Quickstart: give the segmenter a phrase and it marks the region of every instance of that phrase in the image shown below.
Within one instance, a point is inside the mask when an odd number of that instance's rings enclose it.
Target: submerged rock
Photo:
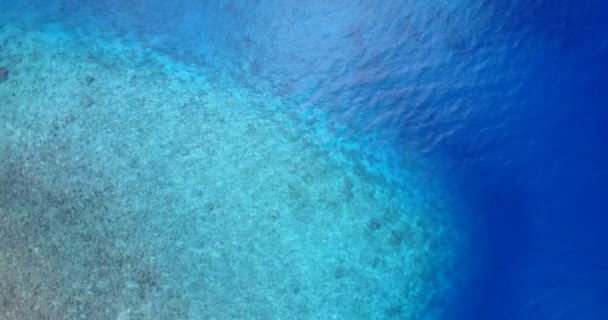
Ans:
[[[7,80],[9,71],[5,68],[4,67],[0,67],[0,82]]]
[[[96,79],[92,76],[87,76],[85,79],[86,86],[87,85],[91,85],[95,80]]]

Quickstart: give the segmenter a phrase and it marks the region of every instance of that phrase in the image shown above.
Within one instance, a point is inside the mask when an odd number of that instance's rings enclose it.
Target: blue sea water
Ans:
[[[608,6],[600,1],[486,1],[464,0],[441,3],[417,1],[337,1],[172,1],[76,1],[66,0],[44,1],[21,0],[0,2],[0,25],[13,25],[32,30],[49,23],[106,41],[135,41],[143,47],[206,72],[220,84],[226,77],[251,91],[283,102],[259,104],[261,110],[291,117],[323,150],[341,149],[346,156],[360,159],[362,170],[388,181],[396,189],[416,183],[413,193],[424,198],[447,190],[460,206],[448,214],[473,242],[453,272],[461,278],[443,316],[450,319],[608,319],[608,253],[606,249],[608,174],[606,87],[608,71]]]

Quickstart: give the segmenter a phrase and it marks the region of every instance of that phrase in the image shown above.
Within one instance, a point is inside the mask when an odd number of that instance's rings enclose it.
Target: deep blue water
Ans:
[[[271,1],[201,2],[182,0],[169,5],[162,1],[64,1],[18,1],[11,6],[32,11],[32,19],[60,20],[75,27],[93,29],[109,36],[128,32],[154,48],[191,63],[205,66],[211,57],[222,56],[228,63],[217,72],[230,74],[256,90],[269,90],[294,102],[295,111],[323,110],[329,127],[339,135],[360,137],[364,147],[372,153],[387,149],[405,159],[413,149],[432,159],[435,171],[464,197],[473,210],[466,218],[477,230],[478,251],[474,259],[475,282],[465,285],[452,313],[455,319],[608,319],[608,203],[608,105],[608,6],[600,1],[459,1],[443,5],[424,2],[388,1],[381,2]],[[376,132],[375,138],[366,138],[369,132]]]

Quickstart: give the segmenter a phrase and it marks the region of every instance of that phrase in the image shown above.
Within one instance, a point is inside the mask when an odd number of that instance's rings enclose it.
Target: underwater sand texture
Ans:
[[[10,69],[10,76],[0,87],[0,319],[431,319],[452,290],[450,276],[456,262],[453,232],[441,212],[445,210],[434,196],[424,196],[424,190],[410,193],[396,190],[350,165],[307,141],[277,115],[254,107],[262,98],[235,83],[193,73],[167,59],[162,61],[132,48],[68,33],[54,27],[30,33],[6,26],[0,29],[0,64]]]

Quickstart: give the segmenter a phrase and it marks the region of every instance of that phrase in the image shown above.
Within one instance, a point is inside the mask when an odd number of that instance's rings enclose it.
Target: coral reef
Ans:
[[[251,91],[228,78],[189,69],[178,62],[137,47],[130,48],[90,36],[78,36],[56,28],[31,33],[8,27],[0,30],[0,42],[11,44],[3,48],[0,64],[10,60],[12,78],[0,87],[0,122],[0,231],[0,318],[5,319],[371,319],[430,319],[427,308],[439,306],[451,289],[447,276],[455,262],[454,240],[439,200],[424,190],[406,192],[371,176],[349,156],[332,154],[280,116],[252,106],[285,103]]]

